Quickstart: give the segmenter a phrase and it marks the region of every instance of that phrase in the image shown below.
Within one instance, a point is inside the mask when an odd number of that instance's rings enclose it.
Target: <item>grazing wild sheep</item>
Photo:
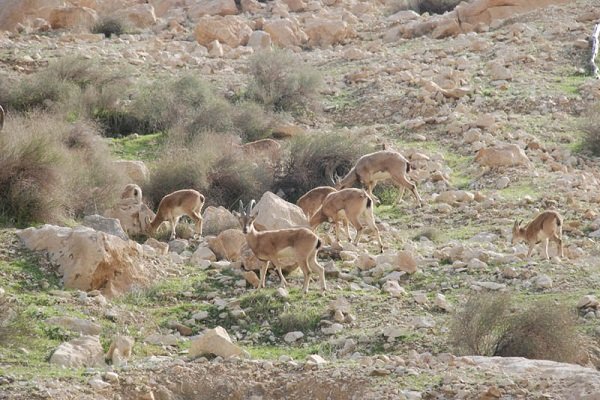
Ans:
[[[333,179],[337,190],[352,187],[357,181],[364,187],[371,198],[377,201],[380,201],[373,194],[372,190],[380,180],[391,179],[395,185],[403,189],[408,188],[416,199],[420,208],[422,205],[422,200],[418,192],[414,183],[410,181],[407,174],[411,170],[412,166],[408,160],[398,152],[391,150],[382,150],[362,156],[356,163],[354,167],[342,178]]]
[[[164,222],[169,222],[172,230],[170,240],[174,240],[176,236],[176,226],[181,216],[186,215],[190,217],[195,223],[195,231],[200,237],[202,234],[202,221],[201,210],[204,204],[205,197],[197,191],[192,189],[184,189],[169,194],[163,197],[160,203],[155,218],[148,224],[148,231],[149,235],[154,235],[160,225]]]

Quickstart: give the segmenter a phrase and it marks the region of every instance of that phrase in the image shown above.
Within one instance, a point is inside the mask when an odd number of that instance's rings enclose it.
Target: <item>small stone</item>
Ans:
[[[117,373],[110,371],[109,371],[104,374],[104,379],[109,382],[113,383],[117,383],[119,380],[119,376]]]
[[[299,331],[294,331],[292,332],[288,332],[284,337],[284,341],[287,343],[293,343],[295,342],[303,337],[304,337],[304,333]]]
[[[307,362],[319,365],[323,365],[327,363],[327,361],[320,356],[316,354],[314,354],[307,357]]]
[[[111,386],[111,384],[107,382],[104,382],[101,378],[97,377],[94,377],[88,381],[88,384],[95,390],[102,390],[107,388]]]
[[[504,176],[500,178],[499,178],[496,183],[496,188],[500,190],[505,188],[509,186],[510,182],[510,180],[508,177]]]
[[[544,274],[537,276],[534,282],[535,286],[536,287],[540,289],[545,289],[552,288],[553,286],[553,282],[551,278],[547,275]]]
[[[333,335],[343,330],[343,325],[339,323],[334,323],[329,326],[325,326],[321,328],[321,331],[326,335]]]
[[[289,298],[289,293],[287,289],[282,287],[279,287],[277,290],[277,295],[282,298],[285,299]]]

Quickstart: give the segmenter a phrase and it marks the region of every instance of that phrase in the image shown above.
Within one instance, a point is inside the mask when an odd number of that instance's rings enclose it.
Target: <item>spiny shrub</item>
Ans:
[[[583,149],[589,152],[595,156],[600,156],[600,104],[594,107],[594,110],[588,113],[585,118],[585,121],[582,125],[582,130],[584,131],[583,144]]]
[[[281,189],[286,193],[288,201],[294,202],[306,192],[318,186],[325,185],[333,185],[331,179],[334,172],[341,175],[350,170],[358,158],[368,152],[369,148],[357,137],[339,133],[328,133],[320,135],[306,135],[296,137],[289,141],[288,156],[282,163],[281,170],[276,180],[276,187]]]
[[[261,52],[254,55],[250,60],[250,70],[251,80],[247,89],[248,97],[276,111],[283,111],[300,112],[315,109],[319,99],[319,90],[322,83],[322,79],[319,73],[300,59],[297,55],[285,50],[277,50],[269,52]]]
[[[109,38],[114,35],[119,36],[124,33],[125,33],[126,29],[125,23],[121,19],[108,16],[106,16],[99,19],[97,23],[92,27],[91,32],[97,34],[104,34],[105,37]]]
[[[446,12],[454,9],[462,0],[420,0],[419,5],[419,12],[423,13],[427,12],[431,14],[442,14]]]
[[[576,313],[567,307],[550,300],[541,300],[532,302],[513,312],[515,300],[509,294],[483,293],[471,297],[460,311],[456,313],[450,327],[449,337],[451,343],[459,354],[468,355],[501,356],[517,356],[535,359],[544,359],[565,362],[576,362],[581,354],[581,339],[577,331]]]
[[[0,213],[7,219],[18,225],[24,225],[36,222],[52,222],[71,217],[77,217],[89,211],[98,212],[111,204],[124,180],[113,168],[108,148],[100,139],[97,131],[93,125],[79,124],[70,124],[54,114],[33,113],[25,115],[18,115],[6,125],[0,138],[0,146],[3,150],[0,154]]]
[[[234,105],[234,126],[244,142],[250,142],[266,138],[270,136],[272,132],[272,117],[264,109],[261,105],[251,101],[245,101]]]
[[[246,160],[240,152],[236,152],[231,145],[231,138],[213,133],[205,133],[190,142],[171,141],[167,144],[152,174],[152,180],[144,187],[144,194],[155,207],[163,196],[173,191],[186,188],[192,188],[198,190],[206,196],[206,205],[222,205],[226,207],[234,206],[239,199],[257,198],[272,186],[273,177],[271,172],[257,164]],[[171,134],[176,135],[176,130]]]

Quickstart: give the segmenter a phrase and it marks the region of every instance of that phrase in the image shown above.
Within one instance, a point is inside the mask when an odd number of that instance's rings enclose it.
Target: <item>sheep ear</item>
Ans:
[[[256,203],[254,199],[252,199],[248,205],[246,212],[247,215],[250,215]]]

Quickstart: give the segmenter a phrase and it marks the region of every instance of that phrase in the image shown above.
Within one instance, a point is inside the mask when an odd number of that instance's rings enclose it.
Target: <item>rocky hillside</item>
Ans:
[[[152,0],[0,1],[0,100],[5,82],[26,79],[55,61],[74,54],[97,62],[108,71],[128,71],[127,81],[140,83],[167,75],[200,74],[227,99],[236,98],[248,82],[250,56],[276,46],[286,48],[323,76],[318,107],[308,113],[279,115],[278,141],[284,148],[292,136],[326,137],[340,132],[374,146],[400,150],[415,168],[409,173],[425,203],[421,209],[407,193],[396,205],[397,192],[388,187],[378,192],[383,203],[374,209],[385,250],[381,255],[370,231],[356,246],[319,229],[323,245],[318,261],[325,267],[328,291],[321,295],[314,278],[307,296],[301,294],[302,273],[290,272],[287,289],[281,289],[275,272],[267,277],[267,289],[255,290],[257,259],[239,247],[244,241],[234,216],[224,208],[208,207],[204,213],[204,238],[192,238],[183,226],[184,239],[156,240],[139,235],[154,214],[134,193],[119,199],[108,214],[122,221],[92,217],[18,231],[7,217],[0,234],[0,399],[350,399],[467,399],[594,398],[600,391],[599,303],[595,297],[600,278],[599,160],[591,154],[581,126],[597,117],[593,112],[600,99],[600,82],[588,74],[589,36],[600,15],[594,0],[560,1],[517,1],[475,0],[441,16],[404,9],[419,2],[331,0],[228,1]],[[456,322],[466,304],[477,293],[507,315],[529,314],[524,330],[534,337],[540,332],[557,332],[550,346],[573,351],[566,355],[545,348],[542,357],[491,357],[502,349],[467,352],[456,334]],[[108,140],[115,157],[145,161],[121,164],[132,181],[142,182],[158,170],[163,132]],[[563,258],[551,241],[548,261],[540,244],[529,259],[527,243],[511,243],[514,220],[529,221],[542,210],[557,210],[562,216]],[[272,228],[296,225],[304,218],[297,208],[269,192],[256,205],[270,211],[259,224]],[[20,127],[20,111],[8,107],[3,134]],[[108,36],[108,20],[126,30]]]

